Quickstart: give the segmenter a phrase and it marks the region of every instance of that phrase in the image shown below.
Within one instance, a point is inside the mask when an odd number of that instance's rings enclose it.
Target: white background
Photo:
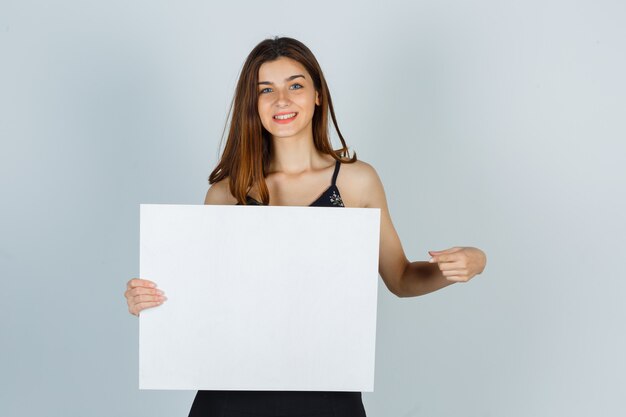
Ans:
[[[194,392],[138,391],[137,319],[128,314],[123,294],[127,280],[138,274],[139,203],[202,204],[239,70],[249,51],[266,36],[287,35],[300,39],[316,53],[328,80],[342,132],[359,157],[375,166],[384,183],[393,219],[410,260],[427,260],[427,250],[460,245],[481,246],[489,256],[486,272],[472,280],[420,298],[397,299],[380,285],[375,392],[363,394],[369,417],[421,416],[434,417],[625,416],[622,395],[626,386],[624,280],[626,157],[626,7],[623,1],[445,1],[325,2],[75,1],[0,1],[0,275],[3,299],[0,303],[0,415],[129,416],[185,416],[188,412]],[[329,244],[341,237],[341,230],[329,230]]]

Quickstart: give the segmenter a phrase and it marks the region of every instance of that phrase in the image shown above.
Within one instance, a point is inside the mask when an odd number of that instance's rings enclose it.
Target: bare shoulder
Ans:
[[[367,182],[371,181],[378,180],[378,175],[376,171],[373,166],[366,162],[361,160],[358,160],[353,163],[345,163],[341,164],[341,172],[344,177],[346,177],[352,181],[356,181]]]
[[[344,202],[347,206],[358,207],[380,207],[380,197],[384,198],[384,190],[378,174],[372,165],[360,160],[358,160],[353,163],[342,163],[341,170],[337,180],[337,185],[340,190]]]
[[[228,178],[224,178],[210,186],[206,194],[204,204],[209,205],[233,205],[237,203],[236,199],[230,192],[229,183]]]

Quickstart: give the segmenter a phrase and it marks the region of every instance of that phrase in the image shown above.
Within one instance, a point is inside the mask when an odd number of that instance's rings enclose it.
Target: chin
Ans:
[[[268,130],[272,137],[277,138],[287,138],[295,136],[299,134],[300,132],[299,130],[287,131],[275,131],[273,132]]]

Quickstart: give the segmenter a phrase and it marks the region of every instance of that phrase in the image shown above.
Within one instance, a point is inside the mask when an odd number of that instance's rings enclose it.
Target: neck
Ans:
[[[279,172],[290,174],[297,174],[311,170],[323,163],[322,155],[317,151],[313,143],[312,131],[307,134],[283,138],[277,137],[272,137],[272,159],[270,163],[270,173]]]

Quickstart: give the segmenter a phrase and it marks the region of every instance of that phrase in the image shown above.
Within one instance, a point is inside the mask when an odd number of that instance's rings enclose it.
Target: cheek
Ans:
[[[269,130],[268,128],[272,118],[271,109],[271,108],[263,103],[264,102],[259,101],[257,108],[260,120],[263,127],[267,130]]]
[[[317,99],[315,93],[314,93],[307,98],[309,108],[314,109],[317,103],[316,102]]]
[[[259,100],[257,106],[257,111],[261,119],[264,119],[266,116],[267,118],[267,108],[261,100]]]

